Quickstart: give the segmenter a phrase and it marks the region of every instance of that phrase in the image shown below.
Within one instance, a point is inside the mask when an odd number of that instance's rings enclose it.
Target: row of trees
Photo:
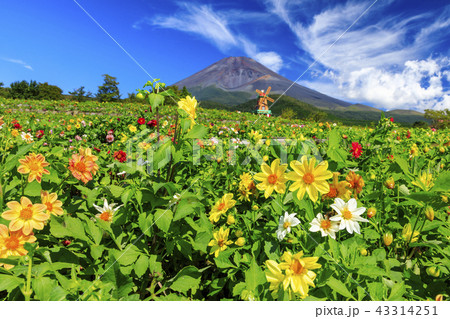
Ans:
[[[129,93],[127,98],[121,99],[121,95],[119,90],[117,78],[103,73],[103,84],[99,86],[96,94],[86,91],[84,85],[78,88],[68,92],[69,96],[65,96],[62,94],[63,90],[57,86],[46,83],[39,83],[35,81],[18,81],[11,83],[10,87],[4,87],[4,83],[0,81],[0,96],[16,99],[45,100],[59,100],[69,98],[81,102],[89,100],[97,100],[101,102],[112,102],[117,101],[146,103],[145,101],[137,99],[136,94],[134,93]],[[181,98],[190,94],[184,86],[182,90],[180,90],[175,86],[169,87]],[[171,99],[166,101],[168,104],[175,103]]]

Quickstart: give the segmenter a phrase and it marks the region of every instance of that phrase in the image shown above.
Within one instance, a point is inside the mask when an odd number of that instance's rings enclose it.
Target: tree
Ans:
[[[62,94],[63,90],[57,86],[53,85],[49,85],[46,81],[45,83],[39,83],[38,88],[39,93],[37,98],[40,100],[58,100],[62,99]]]
[[[92,93],[88,91],[87,93],[84,89],[86,87],[82,86],[80,88],[76,89],[74,89],[71,93],[69,90],[69,94],[73,97],[72,98],[80,102],[86,101],[88,98],[92,97]]]
[[[291,108],[284,108],[281,113],[280,117],[286,119],[291,120],[296,118],[297,116],[296,112]]]
[[[28,82],[24,80],[22,81],[18,81],[11,83],[10,88],[10,97],[16,99],[37,99],[39,94],[39,90],[38,86],[39,86],[37,82],[32,80]]]
[[[432,126],[439,129],[449,127],[450,125],[450,111],[449,109],[438,111],[428,109],[426,110],[425,111],[425,118],[432,120]]]
[[[115,81],[118,79],[115,77],[113,77],[107,74],[103,74],[102,76],[104,77],[104,81],[103,85],[99,86],[98,89],[96,96],[101,102],[105,102],[118,101],[120,98],[120,94],[118,86],[119,82]]]

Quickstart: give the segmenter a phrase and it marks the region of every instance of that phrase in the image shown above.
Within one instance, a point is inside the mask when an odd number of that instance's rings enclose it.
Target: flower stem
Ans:
[[[32,258],[33,257],[29,256],[28,267],[28,269],[26,281],[26,288],[23,292],[25,299],[25,301],[30,301],[31,293],[32,295],[31,284],[32,266]]]

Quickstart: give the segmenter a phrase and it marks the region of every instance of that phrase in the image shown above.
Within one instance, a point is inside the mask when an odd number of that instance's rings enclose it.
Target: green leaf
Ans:
[[[101,278],[102,282],[108,282],[112,283],[115,289],[112,292],[112,296],[117,300],[130,294],[132,290],[134,285],[131,277],[123,275],[123,273],[121,272],[119,263],[117,262],[112,253],[111,252],[109,262],[105,266],[105,272]]]
[[[138,277],[142,277],[149,268],[149,259],[147,256],[143,255],[141,255],[136,262],[134,266],[134,270],[136,274]]]
[[[160,261],[158,261],[159,256],[155,255],[150,255],[149,262],[149,267],[151,272],[154,273],[158,273],[162,275],[163,271],[162,269],[162,265]]]
[[[23,284],[24,284],[24,279],[15,277],[11,275],[1,274],[0,275],[0,291],[4,291],[5,290],[9,292],[13,290],[15,288]]]
[[[143,213],[139,215],[138,220],[139,227],[140,229],[145,235],[150,236],[151,234],[151,230],[153,223],[153,217],[152,215],[148,215],[148,216],[144,213]]]
[[[168,232],[171,222],[173,218],[173,214],[171,210],[169,209],[164,210],[162,209],[157,209],[155,215],[155,222],[159,229],[166,233]]]
[[[102,256],[103,252],[105,249],[105,247],[104,246],[92,245],[90,246],[91,254],[92,258],[95,259],[100,259]]]
[[[366,265],[359,269],[358,269],[357,273],[361,275],[367,276],[371,278],[375,278],[380,277],[386,275],[386,273],[382,268],[375,266]]]
[[[236,268],[236,266],[230,261],[229,257],[234,253],[234,249],[231,249],[229,248],[224,251],[220,252],[218,257],[216,258],[214,258],[215,263],[218,268]]]
[[[373,301],[382,301],[385,287],[382,282],[370,282],[372,283],[367,283],[369,293]]]
[[[393,287],[392,288],[388,301],[400,301],[404,300],[403,296],[406,292],[406,287],[404,283],[402,282],[398,283],[395,283]]]
[[[184,137],[186,139],[200,139],[206,136],[208,132],[208,129],[204,126],[200,124],[196,124]]]
[[[169,286],[172,290],[183,293],[187,293],[187,291],[191,289],[193,295],[199,287],[201,279],[201,272],[194,266],[187,266],[182,269],[174,278],[170,280],[173,283]]]
[[[203,205],[198,201],[197,197],[193,195],[187,196],[185,194],[178,204],[177,203],[175,214],[173,221],[176,221],[182,219],[191,214],[195,212],[195,208],[199,208]]]
[[[350,299],[356,300],[352,295],[345,285],[345,284],[338,280],[333,277],[330,277],[327,282],[327,285],[334,291],[338,293],[347,298],[351,298]]]
[[[249,268],[245,273],[245,281],[247,289],[255,293],[257,292],[256,290],[258,286],[263,284],[267,282],[266,277],[264,272],[261,268],[256,262],[256,258],[253,258]]]
[[[24,194],[25,196],[36,197],[40,197],[42,188],[40,183],[39,183],[35,180],[34,182],[28,183],[24,190]]]
[[[136,261],[140,254],[139,250],[133,245],[132,246],[131,244],[121,251],[117,250],[113,250],[113,254],[118,263],[122,266],[127,266],[132,264]]]
[[[209,243],[211,239],[211,234],[208,232],[199,232],[201,233],[197,233],[197,234],[193,242],[192,241],[192,246],[194,250],[199,250],[205,253],[207,253],[208,242]]]
[[[148,96],[148,100],[151,106],[154,108],[158,107],[164,103],[164,96],[161,95],[156,93],[150,93]]]
[[[121,187],[116,185],[111,185],[109,188],[110,191],[113,197],[117,198],[121,197],[122,193],[124,192],[124,188]]]
[[[29,151],[33,147],[35,143],[31,143],[26,145],[19,147],[17,153],[13,155],[10,155],[6,158],[4,168],[3,166],[2,174],[6,174],[5,173],[10,171],[19,164],[19,159],[23,157],[23,155]]]
[[[65,222],[67,230],[69,231],[72,237],[83,240],[89,242],[90,242],[90,239],[86,236],[83,223],[80,219],[74,218],[67,216],[65,216]]]
[[[445,171],[441,172],[435,181],[434,184],[433,189],[432,187],[431,191],[439,192],[440,191],[444,191],[444,192],[449,190],[450,180],[450,171]]]
[[[103,232],[92,220],[88,219],[86,219],[87,226],[87,232],[93,239],[96,245],[99,245],[101,241],[103,236]]]
[[[35,294],[35,299],[42,301],[60,301],[64,299],[67,294],[58,284],[56,280],[51,279],[47,277],[39,277],[34,279],[32,283],[33,290]]]

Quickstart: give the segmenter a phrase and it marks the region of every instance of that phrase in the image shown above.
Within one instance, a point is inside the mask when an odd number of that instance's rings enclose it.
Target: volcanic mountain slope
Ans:
[[[263,65],[250,58],[244,57],[227,57],[188,77],[174,84],[180,87],[184,86],[200,100],[208,100],[226,104],[237,104],[242,103],[252,98],[256,97],[256,89],[265,89],[270,85],[272,88],[271,93],[276,94],[283,94],[287,88],[291,87],[285,94],[292,97],[320,108],[333,109],[337,107],[345,107],[352,104],[339,100],[297,84],[292,85],[292,81],[274,72]],[[226,99],[228,97],[231,101]]]

